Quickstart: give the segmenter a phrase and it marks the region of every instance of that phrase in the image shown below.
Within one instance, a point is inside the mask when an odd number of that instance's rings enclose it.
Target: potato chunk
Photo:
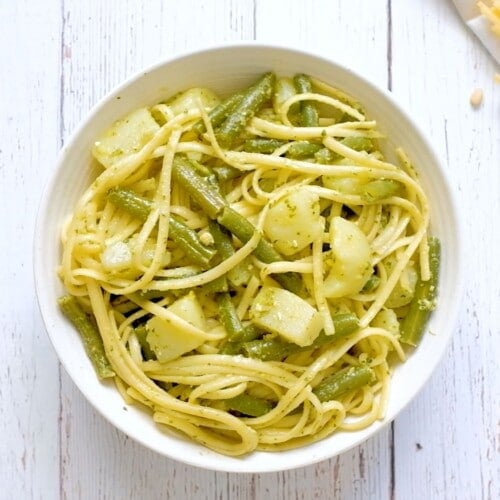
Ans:
[[[110,167],[119,160],[125,157],[138,152],[152,138],[159,128],[158,124],[153,118],[150,112],[147,108],[140,108],[122,119],[115,122],[94,144],[92,151],[93,156],[106,168]]]
[[[209,89],[205,88],[193,88],[177,95],[170,101],[167,104],[175,115],[198,109],[200,103],[207,109],[211,109],[215,107],[221,102],[215,93]]]
[[[291,292],[277,287],[263,286],[255,298],[250,311],[253,323],[270,332],[278,334],[285,340],[301,346],[308,346],[314,341],[323,327],[323,317],[317,310],[304,300]]]
[[[364,233],[353,223],[341,217],[333,217],[330,229],[331,239],[330,243],[331,249],[329,256],[325,261],[325,268],[330,269],[329,273],[324,281],[325,296],[329,298],[336,298],[354,294],[360,291],[372,273],[371,258],[371,247]]]
[[[304,189],[299,189],[278,200],[269,210],[264,226],[264,231],[266,235],[274,245],[277,250],[284,255],[291,255],[303,249],[314,241],[322,233],[323,227],[320,211],[319,196]]]
[[[146,325],[148,332],[146,339],[149,344],[156,355],[158,360],[162,362],[170,361],[198,347],[206,340],[201,336],[181,328],[162,318],[155,316],[148,321]],[[202,309],[196,297],[195,293],[191,291],[186,295],[176,301],[166,309],[203,331],[205,327],[205,317]]]

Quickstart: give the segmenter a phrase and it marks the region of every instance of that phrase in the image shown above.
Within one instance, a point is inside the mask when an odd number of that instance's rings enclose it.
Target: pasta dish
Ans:
[[[387,153],[383,134],[358,101],[343,91],[306,74],[280,78],[270,71],[248,87],[222,99],[208,88],[190,88],[152,106],[140,108],[113,124],[96,140],[92,153],[102,169],[75,206],[62,231],[62,257],[58,272],[67,294],[58,301],[63,312],[75,326],[99,377],[113,379],[125,402],[142,406],[155,422],[223,454],[240,456],[256,449],[274,451],[303,446],[340,430],[357,431],[384,417],[392,371],[419,342],[436,301],[440,242],[429,235],[429,205],[414,168],[403,150]]]

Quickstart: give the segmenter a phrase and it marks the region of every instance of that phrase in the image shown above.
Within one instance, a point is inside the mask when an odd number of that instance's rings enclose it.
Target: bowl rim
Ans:
[[[261,473],[283,471],[311,465],[334,457],[346,452],[372,438],[397,418],[410,404],[423,389],[442,361],[451,341],[457,323],[459,310],[463,294],[464,265],[463,258],[463,225],[457,197],[457,189],[442,161],[421,125],[397,99],[391,91],[378,85],[357,71],[323,53],[306,50],[293,45],[258,41],[238,41],[199,46],[172,54],[136,72],[111,89],[90,108],[62,145],[53,168],[49,172],[40,199],[35,225],[33,247],[34,258],[33,265],[35,288],[38,306],[47,334],[59,361],[72,381],[96,411],[112,425],[136,442],[162,456],[193,466],[209,470],[242,473]],[[51,198],[57,179],[57,174],[64,165],[69,150],[76,144],[81,133],[93,119],[104,107],[124,90],[152,72],[172,63],[202,54],[243,48],[251,49],[283,51],[314,59],[320,64],[339,68],[377,93],[383,95],[386,100],[411,122],[429,156],[438,169],[444,181],[448,204],[455,228],[455,236],[458,246],[454,251],[457,265],[455,269],[455,289],[447,311],[449,323],[448,333],[430,367],[420,379],[419,387],[398,409],[392,417],[386,417],[367,435],[355,436],[349,444],[332,453],[324,452],[310,458],[306,452],[300,455],[301,459],[292,461],[281,467],[276,460],[276,466],[263,470],[258,467],[240,467],[245,461],[236,461],[234,466],[227,466],[194,453],[190,456],[179,456],[162,447],[142,439],[139,433],[132,434],[125,424],[109,415],[93,396],[82,381],[72,375],[72,370],[59,347],[49,320],[50,314],[46,308],[47,300],[38,270],[43,266],[43,246],[37,242],[43,241],[43,229]],[[287,452],[266,452],[276,454]],[[308,444],[301,449],[307,450]]]

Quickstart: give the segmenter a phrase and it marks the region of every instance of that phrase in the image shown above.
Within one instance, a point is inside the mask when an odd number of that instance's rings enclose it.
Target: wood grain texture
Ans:
[[[500,232],[491,221],[500,211],[500,135],[498,129],[500,110],[500,86],[493,84],[494,63],[471,33],[465,30],[449,1],[426,0],[313,0],[244,0],[130,1],[26,0],[22,2],[0,2],[0,21],[5,39],[16,41],[15,50],[4,43],[0,55],[9,77],[0,79],[0,127],[3,140],[0,149],[0,212],[10,216],[1,218],[0,257],[14,266],[0,266],[0,322],[8,340],[0,351],[0,420],[7,429],[0,440],[0,498],[123,499],[350,499],[491,499],[500,498],[499,441],[500,380],[495,371],[499,356],[500,313],[498,309],[500,264],[497,257]],[[59,365],[46,337],[33,297],[32,260],[32,234],[42,183],[52,169],[58,148],[98,100],[119,82],[161,58],[187,50],[226,41],[253,39],[288,44],[329,56],[362,73],[381,86],[389,86],[426,131],[453,174],[462,208],[468,269],[462,312],[453,343],[429,384],[395,423],[362,445],[335,458],[310,467],[279,473],[243,475],[204,471],[154,454],[113,428],[86,401]],[[469,94],[475,86],[483,88],[485,97],[482,107],[474,111],[469,104]]]
[[[498,131],[500,112],[500,89],[493,81],[493,75],[498,67],[472,34],[463,28],[451,2],[420,1],[405,0],[393,3],[392,63],[393,91],[424,127],[450,172],[457,191],[457,198],[462,211],[466,265],[466,288],[460,320],[451,346],[443,362],[421,395],[395,422],[395,492],[397,498],[411,498],[416,490],[425,493],[426,498],[492,499],[500,497],[499,417],[500,379],[495,373],[500,353],[498,342],[500,331],[498,300],[500,294],[498,253],[496,249],[500,233],[491,220],[500,212],[500,135]],[[476,86],[484,90],[484,104],[476,110],[471,107],[469,97]]]
[[[3,74],[0,80],[0,198],[1,227],[0,252],[2,263],[0,267],[0,322],[3,341],[0,353],[0,421],[3,427],[0,442],[0,498],[39,498],[44,494],[55,497],[59,489],[59,437],[58,424],[59,402],[59,371],[57,361],[44,330],[33,292],[34,286],[32,268],[32,237],[41,188],[59,149],[59,77],[60,17],[58,2],[30,5],[20,2],[1,2],[2,35],[13,44],[3,43],[0,52]],[[32,30],[33,37],[19,37],[19,24],[21,20]],[[42,15],[47,23],[37,24]]]

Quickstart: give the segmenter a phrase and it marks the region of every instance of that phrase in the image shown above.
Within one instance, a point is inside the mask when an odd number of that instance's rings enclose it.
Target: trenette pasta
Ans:
[[[257,449],[275,451],[306,445],[339,430],[359,430],[384,417],[393,366],[407,356],[401,343],[418,344],[430,311],[435,307],[439,258],[439,242],[428,238],[429,205],[414,170],[403,151],[398,151],[400,166],[388,161],[381,152],[383,136],[358,102],[343,91],[306,75],[278,78],[269,72],[253,85],[222,102],[210,89],[192,88],[154,106],[137,110],[113,125],[96,143],[93,152],[104,169],[81,197],[62,232],[63,252],[59,274],[78,314],[78,329],[94,332],[96,323],[102,346],[88,351],[97,367],[111,366],[99,375],[113,377],[127,402],[136,402],[152,413],[153,419],[223,454],[239,456]]]

